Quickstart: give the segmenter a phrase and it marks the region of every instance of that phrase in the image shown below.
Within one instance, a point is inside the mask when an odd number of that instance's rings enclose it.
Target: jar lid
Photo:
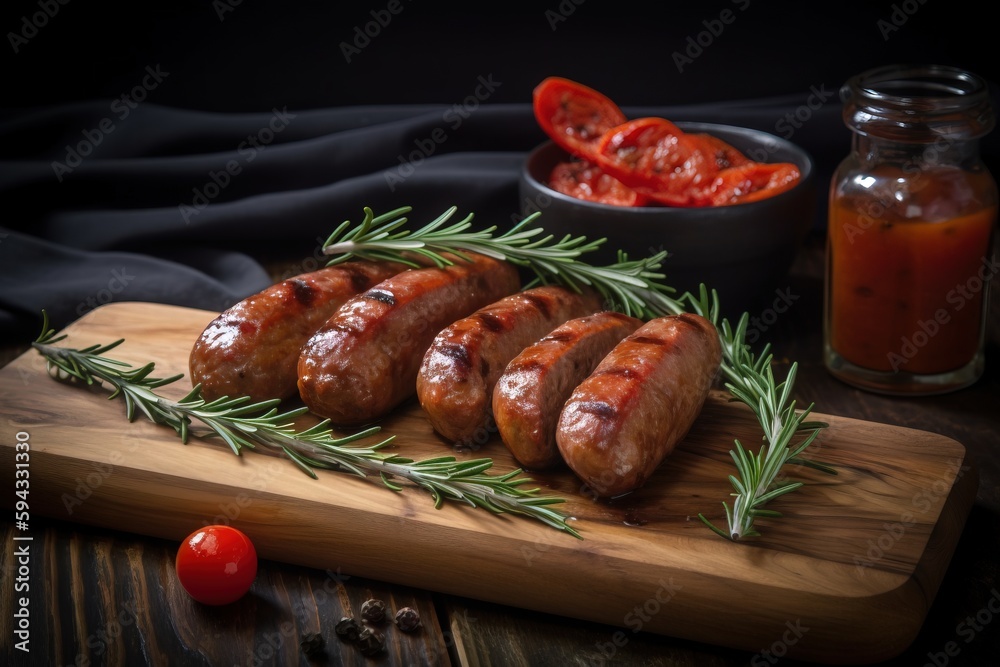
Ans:
[[[843,115],[847,126],[858,133],[901,142],[930,142],[940,138],[955,140],[976,139],[990,132],[995,124],[987,83],[975,73],[948,66],[918,65],[889,65],[868,70],[849,79],[839,93],[844,104]]]

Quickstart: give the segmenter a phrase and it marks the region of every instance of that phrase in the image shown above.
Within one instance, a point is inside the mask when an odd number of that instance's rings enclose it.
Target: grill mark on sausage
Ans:
[[[648,336],[641,335],[637,336],[629,337],[629,341],[632,342],[651,345],[662,346],[667,343],[662,339],[652,337]]]
[[[551,319],[551,309],[548,301],[534,294],[524,293],[521,296],[539,311],[547,319]]]
[[[347,275],[351,283],[354,292],[359,293],[370,287],[372,283],[372,277],[359,266],[354,265],[350,263],[341,264],[342,268]]]
[[[363,293],[362,298],[369,299],[383,303],[390,306],[396,306],[396,301],[394,296],[390,291],[375,288]]]
[[[294,297],[296,301],[303,305],[308,306],[312,303],[316,295],[315,291],[311,285],[299,278],[294,278],[289,281],[291,285]]]
[[[576,334],[568,332],[551,333],[542,339],[546,341],[559,342],[567,342],[573,340],[578,337]]]
[[[488,330],[495,333],[503,331],[506,327],[504,322],[498,317],[488,312],[479,312],[474,316],[481,321]]]
[[[616,418],[617,414],[617,410],[612,406],[605,402],[601,401],[585,401],[575,404],[575,409],[581,412],[587,413],[606,421],[610,421]]]
[[[437,351],[441,354],[449,358],[454,360],[463,367],[463,370],[471,370],[472,366],[468,351],[464,345],[456,343],[446,343],[438,347]]]

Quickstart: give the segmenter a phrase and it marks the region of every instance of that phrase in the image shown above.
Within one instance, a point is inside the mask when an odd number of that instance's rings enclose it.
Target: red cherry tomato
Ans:
[[[180,545],[176,558],[176,572],[182,586],[197,601],[207,605],[224,605],[234,602],[246,594],[255,579],[257,571],[257,557],[255,548],[249,538],[239,530],[226,525],[212,525],[192,532]]]
[[[697,206],[692,192],[709,184],[717,171],[714,161],[700,148],[698,142],[669,121],[658,117],[644,117],[624,123],[607,131],[598,144],[595,161],[602,169],[630,187],[656,201],[673,206]]]
[[[541,128],[555,143],[571,154],[583,158],[592,158],[597,143],[607,130],[626,121],[626,116],[614,102],[604,95],[586,86],[571,80],[559,77],[548,77],[536,86],[533,92],[533,108],[535,117]]]
[[[711,186],[706,191],[707,198],[712,206],[722,206],[757,201],[783,192],[794,186],[800,178],[800,172],[796,165],[789,163],[765,163],[751,162],[744,165],[719,171]]]
[[[631,207],[644,205],[648,199],[634,190],[626,186],[612,176],[604,172],[594,164],[585,160],[571,160],[557,164],[551,173],[548,184],[551,188],[574,198],[605,204]]]

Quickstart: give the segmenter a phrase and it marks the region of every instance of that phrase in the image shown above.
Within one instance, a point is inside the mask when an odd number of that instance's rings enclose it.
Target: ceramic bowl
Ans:
[[[563,194],[546,186],[547,176],[558,162],[569,159],[567,153],[550,141],[531,151],[523,165],[519,188],[522,216],[539,211],[538,224],[556,237],[566,234],[607,239],[600,249],[585,256],[594,265],[615,262],[619,250],[625,251],[632,260],[666,250],[668,255],[661,268],[665,282],[682,292],[698,290],[702,283],[718,292],[723,314],[732,319],[747,311],[752,315],[788,288],[788,273],[797,252],[815,221],[818,203],[813,160],[804,149],[786,140],[762,131],[720,124],[677,122],[678,127],[687,132],[704,132],[717,136],[755,160],[765,162],[792,162],[798,166],[802,177],[795,187],[760,201],[718,207],[684,208],[661,206],[626,207],[593,203]]]

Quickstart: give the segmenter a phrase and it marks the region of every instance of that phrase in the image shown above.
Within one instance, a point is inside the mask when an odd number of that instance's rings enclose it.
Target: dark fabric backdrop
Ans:
[[[520,211],[516,180],[526,152],[544,139],[530,111],[531,89],[547,75],[567,76],[606,92],[630,114],[748,126],[788,137],[813,154],[821,184],[850,147],[836,91],[849,75],[876,65],[912,61],[957,65],[996,80],[986,21],[961,3],[881,2],[822,5],[737,0],[664,7],[658,14],[599,0],[550,2],[518,13],[447,11],[404,0],[322,7],[229,0],[171,3],[170,8],[39,0],[5,4],[0,21],[6,33],[0,141],[0,335],[5,342],[32,339],[45,307],[58,328],[106,301],[144,300],[220,310],[268,284],[267,262],[289,260],[304,270],[318,266],[318,243],[343,220],[360,221],[365,205],[377,211],[408,204],[416,221],[429,220],[453,204],[483,224],[508,225]],[[986,163],[998,174],[996,135],[983,142]],[[815,226],[826,224],[820,199]]]

